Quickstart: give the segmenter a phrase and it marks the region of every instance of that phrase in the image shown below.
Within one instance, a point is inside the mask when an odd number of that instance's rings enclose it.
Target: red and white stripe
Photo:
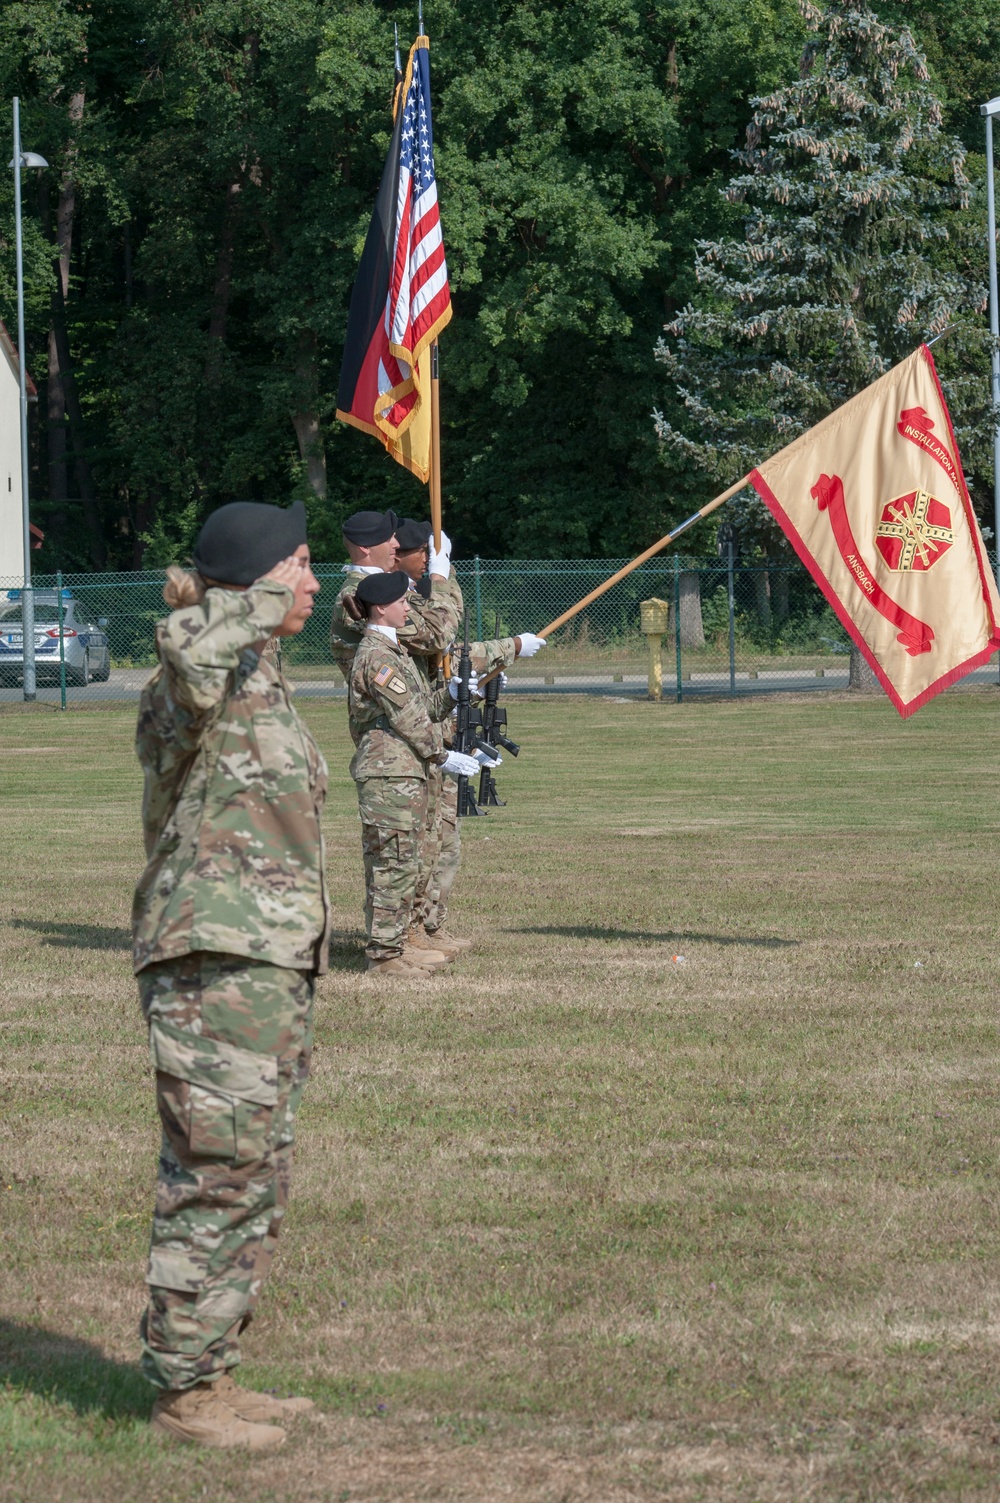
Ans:
[[[413,201],[414,176],[409,163],[401,163],[396,210],[396,224],[390,284],[386,301],[378,374],[378,393],[386,396],[410,380],[413,364],[450,306],[450,291],[440,218],[436,182],[433,178]],[[410,390],[377,414],[389,425],[398,427],[420,399],[416,390]]]

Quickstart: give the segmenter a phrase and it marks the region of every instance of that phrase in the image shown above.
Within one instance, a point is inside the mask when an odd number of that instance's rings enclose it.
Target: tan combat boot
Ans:
[[[381,959],[368,959],[366,970],[370,974],[404,977],[414,981],[425,980],[439,967],[415,964],[406,955]]]
[[[428,950],[404,944],[403,955],[404,960],[410,965],[428,972],[438,970],[450,964],[454,957],[437,950]]]
[[[164,1392],[156,1399],[151,1416],[151,1425],[176,1439],[216,1449],[246,1449],[259,1452],[275,1449],[285,1441],[285,1430],[273,1425],[249,1422],[239,1417],[215,1392],[215,1383],[201,1383],[190,1389]]]
[[[463,953],[473,948],[473,941],[463,938],[458,938],[442,927],[434,931],[427,932],[427,939],[430,944],[437,948],[445,949],[450,948],[459,953]]]
[[[445,942],[439,943],[436,935],[432,941],[421,925],[413,925],[408,929],[404,942],[404,954],[409,950],[418,951],[422,955],[440,954],[449,962],[454,960],[459,953],[459,949]],[[415,956],[418,961],[420,956]]]
[[[267,1393],[245,1389],[238,1384],[228,1371],[212,1385],[218,1397],[242,1420],[259,1425],[278,1424],[283,1420],[311,1410],[315,1407],[313,1401],[304,1397],[289,1397],[282,1399]]]

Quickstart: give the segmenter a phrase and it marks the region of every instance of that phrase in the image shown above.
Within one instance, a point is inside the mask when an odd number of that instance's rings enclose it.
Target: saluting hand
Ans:
[[[282,560],[260,578],[264,580],[270,580],[286,586],[294,591],[300,579],[303,566],[303,560],[294,554]]]

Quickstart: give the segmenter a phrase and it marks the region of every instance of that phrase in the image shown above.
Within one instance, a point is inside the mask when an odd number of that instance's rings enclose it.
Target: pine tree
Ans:
[[[950,340],[955,416],[969,415],[987,390],[981,320],[985,294],[967,249],[969,185],[962,143],[945,133],[925,61],[907,28],[893,29],[857,0],[831,0],[821,9],[810,0],[799,0],[811,32],[796,81],[756,100],[744,147],[733,154],[742,171],[725,185],[723,195],[743,215],[742,234],[698,244],[696,271],[701,294],[665,328],[655,352],[674,388],[668,413],[655,412],[656,429],[667,450],[699,469],[720,488],[813,425],[925,340],[958,322],[963,334]],[[736,505],[742,536],[770,555],[784,550],[783,540],[762,505],[749,497]]]

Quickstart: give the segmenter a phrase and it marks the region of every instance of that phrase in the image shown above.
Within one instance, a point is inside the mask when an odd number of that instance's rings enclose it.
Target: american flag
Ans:
[[[351,298],[338,391],[337,416],[341,420],[378,438],[392,457],[425,482],[429,477],[431,437],[428,357],[423,354],[451,318],[451,301],[438,206],[432,140],[428,38],[420,35],[411,50],[405,74],[396,92],[392,140]]]
[[[422,352],[451,318],[451,304],[434,167],[427,37],[417,38],[396,105],[402,113],[394,240],[379,362],[376,422],[390,432],[398,433],[421,400],[420,379],[414,384],[413,371]]]

